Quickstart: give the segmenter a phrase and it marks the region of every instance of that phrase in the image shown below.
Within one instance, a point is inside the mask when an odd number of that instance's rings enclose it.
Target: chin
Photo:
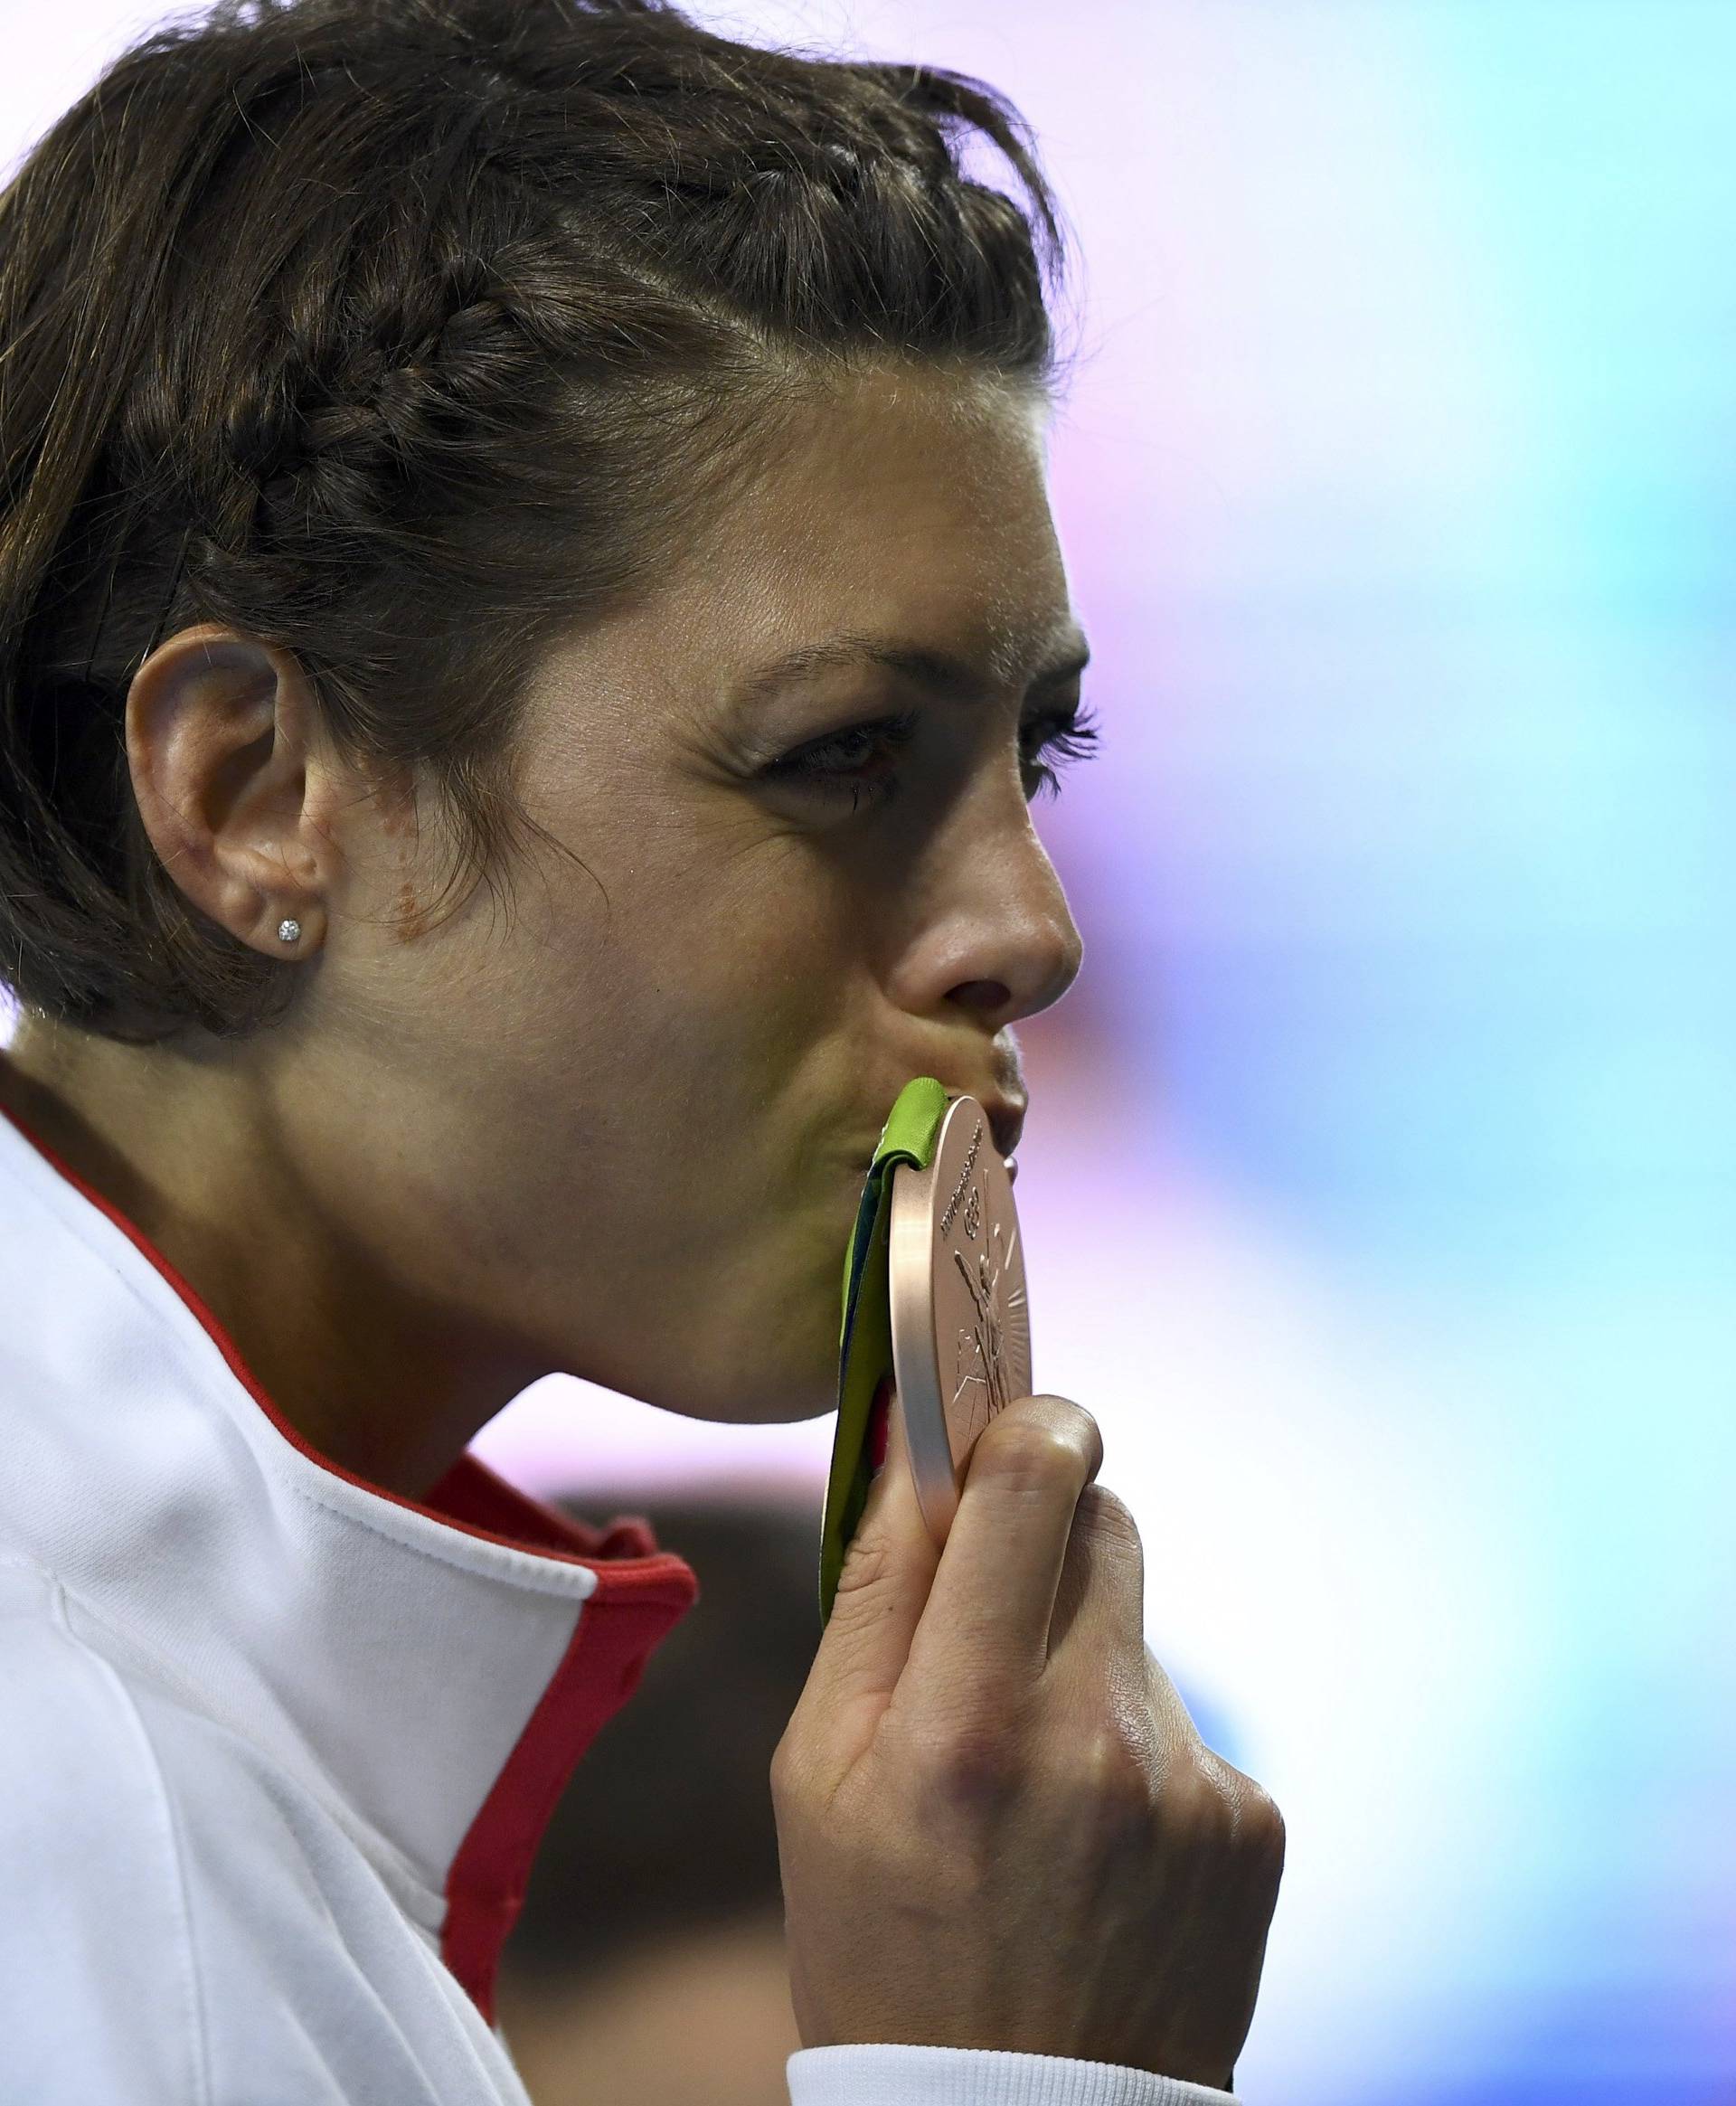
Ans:
[[[594,1337],[577,1364],[601,1384],[673,1414],[709,1422],[751,1425],[806,1422],[836,1409],[840,1321],[836,1270],[831,1250],[803,1279],[786,1262],[750,1263],[750,1292],[743,1293],[741,1274],[699,1284],[699,1291],[674,1299],[680,1321],[652,1322],[602,1342]],[[599,1343],[616,1348],[599,1354]]]
[[[836,1409],[837,1367],[836,1342],[829,1342],[826,1349],[804,1366],[785,1357],[775,1363],[763,1360],[695,1370],[691,1365],[675,1374],[644,1384],[610,1383],[646,1402],[675,1414],[710,1422],[744,1424],[791,1423],[815,1419]]]
[[[811,1420],[835,1410],[836,1403],[836,1372],[834,1366],[821,1379],[791,1380],[785,1374],[772,1375],[742,1386],[731,1384],[701,1395],[690,1388],[680,1396],[660,1396],[646,1400],[680,1415],[718,1423],[751,1424],[791,1423]]]
[[[833,1412],[837,1405],[835,1371],[823,1385],[809,1385],[769,1401],[765,1392],[757,1393],[753,1402],[759,1408],[731,1412],[731,1423],[788,1423],[809,1421]]]

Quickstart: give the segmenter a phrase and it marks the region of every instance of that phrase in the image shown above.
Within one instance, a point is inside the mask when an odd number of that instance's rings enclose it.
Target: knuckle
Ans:
[[[891,1538],[883,1530],[870,1524],[860,1528],[848,1545],[838,1577],[833,1607],[834,1620],[842,1609],[847,1619],[865,1607],[864,1597],[877,1597],[894,1566],[894,1550]]]
[[[805,1702],[798,1705],[771,1753],[768,1773],[773,1806],[793,1815],[825,1803],[835,1790],[836,1755],[819,1725]]]
[[[1285,1836],[1284,1821],[1275,1802],[1265,1789],[1202,1744],[1194,1748],[1176,1776],[1165,1780],[1166,1827],[1189,1846],[1223,1865],[1242,1869],[1258,1883],[1282,1871]]]
[[[929,1732],[916,1754],[928,1797],[956,1813],[985,1813],[996,1809],[1011,1796],[1020,1780],[1021,1759],[1014,1735],[995,1722],[956,1723]]]
[[[1239,1826],[1241,1845],[1251,1861],[1270,1873],[1275,1881],[1284,1865],[1287,1837],[1283,1815],[1269,1793],[1250,1780],[1247,1780]]]
[[[1109,1721],[1080,1738],[1075,1752],[1075,1776],[1097,1814],[1112,1821],[1149,1818],[1154,1794],[1154,1769],[1149,1735],[1124,1721]]]
[[[990,1474],[1014,1490],[1043,1491],[1077,1488],[1088,1465],[1088,1450],[1076,1428],[1052,1416],[1008,1418],[1005,1414],[985,1430],[976,1445]]]
[[[1098,1483],[1086,1486],[1080,1495],[1076,1525],[1083,1525],[1108,1546],[1143,1557],[1143,1544],[1138,1525],[1130,1508],[1117,1494]]]
[[[774,1749],[769,1766],[769,1780],[771,1796],[775,1805],[787,1807],[793,1805],[798,1796],[806,1766],[792,1729],[786,1732]]]
[[[1024,1400],[1022,1412],[1017,1402],[1001,1416],[1005,1419],[1018,1413],[1014,1423],[1043,1424],[1052,1430],[1072,1451],[1086,1459],[1100,1451],[1100,1431],[1093,1413],[1073,1400],[1051,1393]]]

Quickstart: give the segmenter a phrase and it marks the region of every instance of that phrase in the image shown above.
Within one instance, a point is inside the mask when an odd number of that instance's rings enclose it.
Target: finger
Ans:
[[[909,1461],[901,1412],[894,1403],[888,1414],[885,1459],[870,1486],[861,1519],[846,1550],[832,1610],[818,1648],[804,1696],[827,1710],[857,1702],[883,1705],[903,1673],[939,1554],[920,1510]]]
[[[1167,1761],[1200,1745],[1199,1733],[1175,1686],[1145,1639],[1145,1563],[1142,1539],[1133,1513],[1115,1493],[1093,1482],[1081,1495],[1052,1617],[1048,1679],[1079,1676],[1079,1687],[1101,1692],[1107,1662],[1121,1686],[1143,1686],[1157,1746]]]
[[[1172,1678],[1147,1644],[1144,1653],[1149,1710],[1156,1724],[1160,1746],[1166,1756],[1174,1757],[1189,1748],[1204,1746],[1194,1719]]]
[[[971,1453],[961,1497],[910,1648],[905,1693],[957,1708],[960,1701],[981,1706],[1032,1684],[1045,1667],[1052,1616],[1079,1497],[1101,1465],[1102,1440],[1092,1415],[1069,1399],[1046,1395],[1016,1400],[980,1433]]]
[[[1099,1675],[1105,1658],[1140,1657],[1144,1651],[1144,1552],[1137,1524],[1124,1500],[1095,1481],[1085,1487],[1079,1499],[1061,1573],[1048,1636],[1048,1659],[1051,1670],[1065,1672],[1075,1659]]]

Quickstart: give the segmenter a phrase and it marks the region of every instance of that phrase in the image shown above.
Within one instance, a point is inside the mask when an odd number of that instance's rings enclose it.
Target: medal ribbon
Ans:
[[[919,1077],[903,1086],[888,1117],[868,1171],[843,1270],[837,1417],[822,1523],[819,1582],[821,1627],[829,1620],[846,1548],[857,1526],[878,1458],[871,1448],[876,1398],[892,1374],[888,1253],[892,1171],[901,1163],[921,1169],[929,1166],[950,1098],[943,1084],[930,1077]]]

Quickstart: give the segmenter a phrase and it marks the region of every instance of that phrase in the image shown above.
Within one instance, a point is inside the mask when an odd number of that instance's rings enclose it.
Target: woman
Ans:
[[[1026,805],[1090,739],[1077,688],[1084,656],[1043,488],[1056,217],[1015,116],[989,90],[939,71],[814,62],[730,43],[637,0],[250,0],[141,44],[41,143],[5,197],[0,300],[5,514],[0,678],[0,959],[24,1015],[3,1071],[5,1743],[7,2096],[34,2101],[493,2101],[524,2097],[491,2014],[493,1965],[554,1795],[695,1586],[641,1520],[573,1531],[465,1456],[468,1437],[531,1380],[561,1368],[696,1418],[811,1417],[833,1402],[838,1253],[885,1110],[915,1072],[981,1095],[1009,1148],[1024,1107],[1012,1025],[1067,989],[1080,943]],[[1015,1403],[981,1440],[944,1560],[929,1549],[902,1471],[882,1470],[774,1778],[797,2021],[796,2100],[1172,2101],[1225,2086],[1251,2010],[1282,1845],[1265,1796],[1203,1750],[1141,1637],[1138,1540],[1079,1406],[1050,1397]],[[1023,205],[962,172],[973,134],[1009,158]]]

